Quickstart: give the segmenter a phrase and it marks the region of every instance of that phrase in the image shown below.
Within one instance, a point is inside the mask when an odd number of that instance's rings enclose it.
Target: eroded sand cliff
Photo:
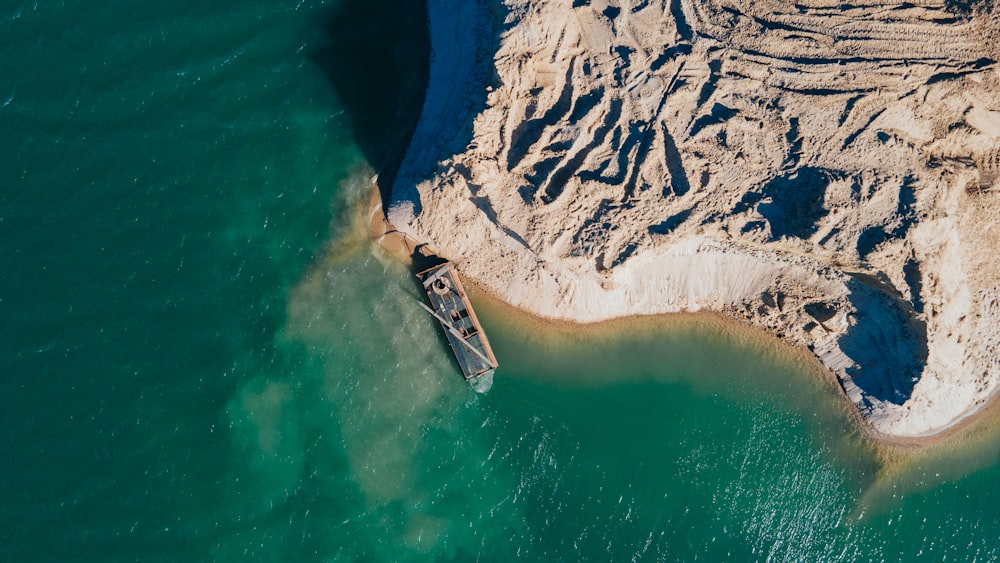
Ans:
[[[995,393],[1000,376],[1000,162],[1000,12],[991,1],[972,8],[938,1],[882,2],[671,0],[428,0],[433,49],[430,84],[420,123],[392,190],[389,217],[396,227],[459,263],[463,273],[511,303],[540,315],[584,322],[629,315],[706,309],[739,318],[810,350],[838,377],[846,393],[877,432],[899,437],[934,434],[973,412]]]

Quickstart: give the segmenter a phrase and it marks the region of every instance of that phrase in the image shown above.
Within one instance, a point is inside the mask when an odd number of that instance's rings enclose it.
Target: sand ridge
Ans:
[[[982,406],[1000,382],[1000,275],[995,224],[1000,194],[1000,12],[991,1],[974,11],[944,2],[757,2],[750,6],[725,0],[428,0],[432,47],[430,84],[421,119],[394,185],[388,215],[395,227],[461,264],[462,273],[517,307],[551,318],[588,322],[629,315],[709,310],[742,320],[810,350],[831,372],[874,430],[887,436],[910,437],[938,433]]]

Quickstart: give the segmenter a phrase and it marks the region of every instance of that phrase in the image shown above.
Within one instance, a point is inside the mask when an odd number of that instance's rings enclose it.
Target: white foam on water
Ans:
[[[470,381],[470,385],[475,392],[482,394],[487,394],[492,387],[494,379],[494,373],[492,370]]]

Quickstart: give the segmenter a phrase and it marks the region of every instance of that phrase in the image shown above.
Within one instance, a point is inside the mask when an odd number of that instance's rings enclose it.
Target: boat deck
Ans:
[[[499,365],[459,279],[452,263],[448,262],[424,271],[417,275],[424,288],[432,307],[424,306],[439,322],[444,330],[452,350],[466,380],[471,381],[488,374]]]

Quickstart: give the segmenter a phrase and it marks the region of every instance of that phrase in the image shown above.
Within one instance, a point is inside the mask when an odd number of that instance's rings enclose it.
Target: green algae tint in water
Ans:
[[[509,403],[539,411],[532,420],[547,427],[536,461],[550,478],[538,485],[550,499],[540,534],[543,556],[570,557],[574,550],[612,554],[614,558],[744,560],[776,556],[780,559],[810,558],[810,553],[829,552],[837,542],[835,531],[845,520],[868,467],[844,456],[847,446],[809,434],[841,419],[830,401],[816,400],[825,392],[756,344],[738,341],[698,318],[679,323],[622,323],[608,334],[586,327],[579,338],[563,335],[560,343],[519,354],[508,352],[509,379],[493,395],[509,394]],[[501,352],[513,343],[523,350],[523,340],[500,328],[495,339]]]
[[[373,560],[856,560],[996,560],[1000,555],[1000,471],[994,447],[964,468],[939,472],[954,457],[924,463],[896,484],[852,438],[834,396],[802,369],[759,346],[695,324],[630,332],[530,332],[484,306],[482,316],[502,362],[492,393],[477,396],[463,383],[433,322],[414,302],[419,296],[409,271],[382,258],[350,231],[346,202],[363,194],[371,175],[362,160],[387,158],[394,133],[351,130],[385,124],[363,113],[387,102],[339,93],[352,78],[351,60],[378,60],[384,53],[337,52],[330,30],[379,29],[379,17],[332,2],[275,2],[261,8],[209,2],[115,3],[11,3],[0,8],[0,257],[0,449],[0,560]],[[362,49],[414,52],[387,31]],[[412,4],[383,2],[383,15],[405,14]]]
[[[0,414],[0,560],[208,559],[217,546],[234,545],[283,497],[245,499],[239,492],[247,467],[232,454],[237,445],[225,407],[246,383],[267,373],[293,378],[307,360],[279,341],[289,290],[328,239],[337,183],[359,162],[346,122],[323,75],[308,58],[322,36],[317,23],[330,8],[310,2],[251,7],[215,2],[7,2],[0,5],[0,197]]]

